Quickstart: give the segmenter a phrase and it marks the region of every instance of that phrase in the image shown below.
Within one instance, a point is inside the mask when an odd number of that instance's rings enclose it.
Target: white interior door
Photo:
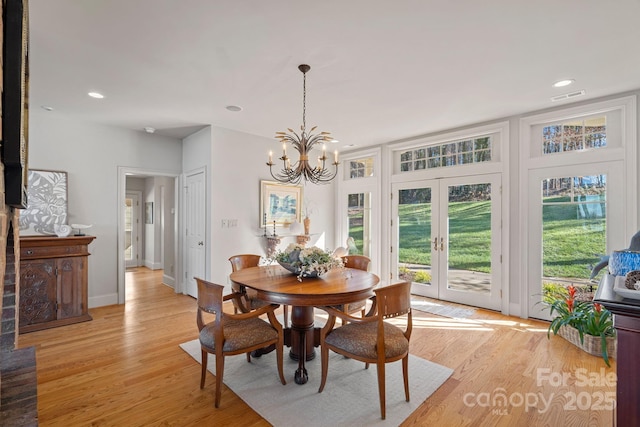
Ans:
[[[206,256],[206,242],[205,237],[206,229],[205,225],[206,205],[206,192],[205,175],[204,171],[186,175],[185,204],[186,245],[185,276],[187,294],[197,297],[197,284],[194,277],[206,278],[205,260]]]
[[[419,295],[497,310],[501,310],[501,205],[500,174],[459,177],[393,184],[393,246],[395,254],[391,265],[397,279],[413,281],[412,292]]]
[[[141,194],[138,192],[127,192],[125,202],[125,265],[127,268],[138,267],[139,265],[140,229],[141,208],[140,203]]]

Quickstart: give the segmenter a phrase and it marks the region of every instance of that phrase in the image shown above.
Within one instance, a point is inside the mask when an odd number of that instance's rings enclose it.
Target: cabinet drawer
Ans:
[[[45,258],[49,258],[71,256],[88,256],[88,250],[86,245],[67,245],[69,246],[29,247],[21,247],[20,252],[21,260]]]

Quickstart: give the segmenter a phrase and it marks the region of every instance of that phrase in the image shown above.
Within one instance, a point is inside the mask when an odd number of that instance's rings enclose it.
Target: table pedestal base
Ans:
[[[305,366],[305,362],[315,358],[315,351],[314,347],[318,345],[315,341],[314,320],[314,312],[313,307],[292,306],[291,327],[288,342],[284,344],[290,345],[290,357],[294,360],[298,360],[298,368],[295,373],[294,379],[297,384],[305,384],[308,380],[308,375]]]

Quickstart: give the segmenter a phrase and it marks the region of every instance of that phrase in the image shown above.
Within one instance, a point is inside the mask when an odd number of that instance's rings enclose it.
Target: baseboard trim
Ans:
[[[175,278],[167,275],[163,275],[162,280],[163,284],[164,284],[172,288],[175,288]]]
[[[109,294],[107,295],[103,295],[95,297],[88,297],[88,308],[93,308],[98,307],[118,304],[118,294]]]

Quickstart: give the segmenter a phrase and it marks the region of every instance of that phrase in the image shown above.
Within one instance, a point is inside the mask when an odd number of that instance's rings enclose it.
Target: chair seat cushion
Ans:
[[[248,348],[261,343],[278,339],[278,332],[267,322],[261,319],[257,318],[242,320],[231,319],[225,318],[223,327],[224,331],[225,341],[223,347],[223,352],[232,352],[241,349]],[[213,323],[205,326],[200,332],[199,338],[201,345],[212,352],[215,352],[215,344],[213,334]]]
[[[377,321],[365,324],[349,323],[334,329],[327,335],[325,341],[329,346],[333,346],[346,351],[352,354],[371,359],[377,359]],[[385,340],[385,358],[391,358],[401,356],[407,353],[409,348],[409,342],[404,335],[401,329],[391,324],[384,322]]]

